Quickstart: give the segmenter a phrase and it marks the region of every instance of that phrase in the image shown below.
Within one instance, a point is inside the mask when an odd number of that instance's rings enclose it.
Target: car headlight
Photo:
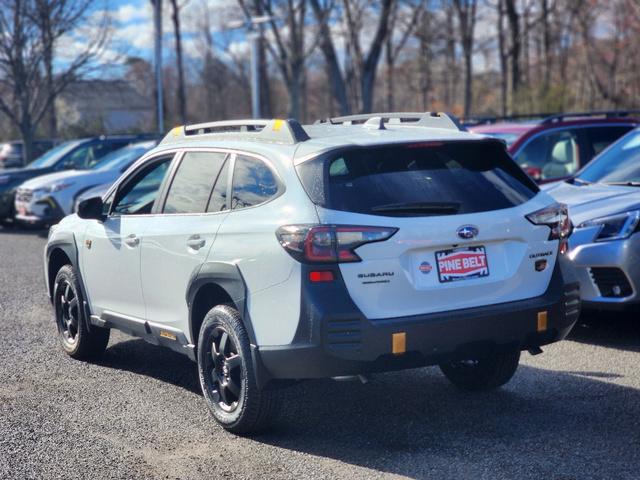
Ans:
[[[578,226],[578,228],[595,227],[600,227],[595,238],[595,241],[604,241],[624,239],[630,236],[636,229],[640,221],[640,209],[598,218],[584,222]]]
[[[38,199],[42,197],[47,194],[49,190],[45,188],[39,188],[31,191],[33,200],[34,199]]]
[[[11,179],[11,177],[7,175],[3,175],[5,176],[0,176],[0,185],[3,185],[9,183]]]
[[[58,192],[67,188],[73,185],[75,183],[71,182],[67,182],[69,183],[59,183],[55,184],[48,188],[49,193],[53,193]]]

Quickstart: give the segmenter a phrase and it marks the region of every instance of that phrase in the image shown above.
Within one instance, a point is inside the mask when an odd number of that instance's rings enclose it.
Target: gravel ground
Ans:
[[[66,357],[58,346],[51,310],[44,292],[41,255],[45,240],[40,233],[0,231],[0,401],[0,478],[61,478],[65,479],[140,478],[364,478],[551,479],[639,479],[640,475],[640,330],[633,318],[613,314],[593,316],[575,329],[569,340],[546,348],[543,356],[526,355],[513,381],[497,392],[467,395],[452,388],[436,368],[377,375],[366,385],[325,380],[302,383],[282,392],[283,413],[272,432],[249,440],[226,433],[211,419],[200,392],[195,365],[180,355],[115,332],[105,356],[99,364],[82,363]]]

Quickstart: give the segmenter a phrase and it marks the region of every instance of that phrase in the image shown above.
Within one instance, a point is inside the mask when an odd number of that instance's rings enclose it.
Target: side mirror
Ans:
[[[87,199],[80,202],[78,206],[77,213],[78,216],[83,219],[93,219],[101,221],[104,221],[105,217],[103,211],[104,205],[101,197],[92,197]]]

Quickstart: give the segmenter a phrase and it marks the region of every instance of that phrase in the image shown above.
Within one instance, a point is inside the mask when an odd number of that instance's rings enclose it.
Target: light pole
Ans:
[[[250,62],[251,92],[252,117],[257,119],[262,117],[261,108],[261,94],[260,87],[261,83],[260,72],[260,43],[262,39],[262,24],[268,22],[273,18],[270,16],[251,16],[247,14],[245,20],[231,22],[227,24],[227,29],[245,28],[247,36],[251,44],[251,58]]]

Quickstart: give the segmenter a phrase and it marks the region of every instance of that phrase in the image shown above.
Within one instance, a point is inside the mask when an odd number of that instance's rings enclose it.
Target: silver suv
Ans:
[[[507,382],[516,370],[522,349],[538,354],[541,346],[564,338],[579,315],[579,292],[563,254],[570,225],[565,207],[541,191],[508,156],[502,142],[463,131],[445,114],[381,114],[342,118],[304,128],[294,120],[216,122],[173,129],[160,144],[133,165],[102,198],[89,199],[51,231],[45,254],[45,273],[64,350],[77,359],[97,356],[105,350],[112,327],[178,351],[197,361],[202,390],[213,415],[223,427],[235,432],[252,432],[266,425],[275,407],[278,381],[353,375],[438,364],[452,383],[467,389],[495,388]]]

